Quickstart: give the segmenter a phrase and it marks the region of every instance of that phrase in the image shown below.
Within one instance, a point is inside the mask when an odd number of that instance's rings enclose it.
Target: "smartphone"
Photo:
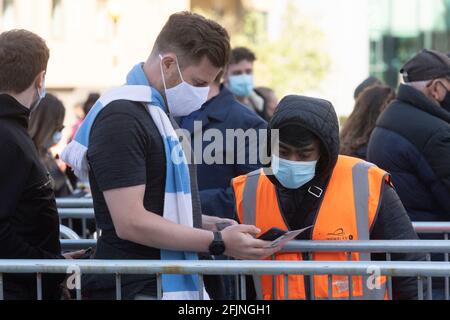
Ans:
[[[93,251],[93,248],[91,247],[89,248],[85,251],[85,253],[78,259],[82,260],[85,259],[90,259],[92,255]]]
[[[288,232],[277,228],[272,228],[263,234],[259,237],[258,238],[259,240],[270,241],[274,241],[278,239],[287,233]]]

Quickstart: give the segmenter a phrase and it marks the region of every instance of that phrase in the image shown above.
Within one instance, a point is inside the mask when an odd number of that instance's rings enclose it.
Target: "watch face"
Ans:
[[[223,254],[225,250],[225,246],[224,246],[223,242],[213,242],[211,245],[210,250],[211,254],[216,255],[221,255]]]

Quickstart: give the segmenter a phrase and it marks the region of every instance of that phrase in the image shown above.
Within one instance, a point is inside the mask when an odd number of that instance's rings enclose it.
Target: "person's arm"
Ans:
[[[145,185],[113,190],[104,192],[106,202],[110,211],[116,231],[119,237],[126,240],[143,245],[156,248],[179,251],[209,252],[209,247],[214,237],[212,232],[181,225],[172,222],[158,215],[148,211],[143,206],[143,201],[145,190]],[[239,259],[248,260],[260,259],[269,256],[279,249],[264,249],[267,244],[265,241],[255,239],[252,235],[257,235],[260,231],[255,226],[235,225],[222,230],[222,234],[226,249],[225,254]]]
[[[0,258],[5,259],[63,259],[62,256],[53,254],[31,244],[27,242],[15,232],[11,225],[11,220],[14,215],[27,181],[30,165],[26,160],[25,156],[21,150],[16,146],[8,143],[3,143],[0,147],[1,152],[0,163],[0,254]]]
[[[419,239],[414,229],[410,219],[401,201],[393,187],[386,184],[383,191],[381,207],[371,233],[371,240],[417,240]],[[393,277],[392,281],[393,297],[394,300],[408,300],[417,299],[417,279],[413,277]],[[391,261],[426,261],[425,255],[416,253],[393,253],[391,257]],[[372,254],[372,260],[384,261],[386,258],[385,254]]]
[[[100,189],[103,193],[110,212],[116,232],[120,238],[146,246],[164,249],[183,251],[208,252],[209,246],[213,240],[212,232],[179,225],[145,209],[144,204],[145,185],[147,180],[146,159],[146,151],[152,149],[151,142],[146,137],[145,133],[136,119],[127,113],[114,113],[112,109],[106,113],[99,115],[91,133],[88,157],[91,169]],[[266,242],[254,239],[251,235],[259,232],[254,226],[233,226],[222,231],[224,241],[227,249],[226,254],[240,259],[258,259],[272,254],[274,250],[264,249]],[[126,106],[119,106],[120,110],[124,110]],[[128,107],[135,108],[135,104]],[[108,108],[114,108],[111,104]]]

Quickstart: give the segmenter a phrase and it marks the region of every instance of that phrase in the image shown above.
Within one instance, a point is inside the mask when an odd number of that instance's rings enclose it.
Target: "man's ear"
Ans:
[[[440,89],[439,87],[441,86],[437,80],[434,80],[431,86],[428,88],[430,96],[435,100],[438,101],[440,101]]]
[[[44,80],[45,80],[46,71],[45,70],[41,72],[37,75],[37,76],[34,83],[35,83],[35,86],[41,91],[43,88],[45,84]]]
[[[169,54],[165,54],[162,59],[163,70],[167,73],[171,72],[174,67],[176,68],[177,60],[176,55],[172,53],[167,53]]]

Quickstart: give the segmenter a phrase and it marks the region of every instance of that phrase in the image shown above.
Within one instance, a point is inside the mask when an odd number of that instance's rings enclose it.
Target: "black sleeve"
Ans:
[[[89,165],[98,184],[99,188],[102,192],[114,189],[142,185],[146,184],[146,150],[150,147],[143,129],[134,115],[124,112],[114,112],[114,109],[108,110],[112,106],[108,106],[98,117],[91,132],[89,149],[88,154]],[[133,103],[129,106],[123,106],[123,108],[137,108]]]
[[[450,212],[450,189],[450,129],[446,128],[438,131],[428,142],[424,150],[424,156],[437,177],[438,181],[437,185],[430,186],[430,190],[433,194],[436,201],[441,205],[445,212]]]
[[[399,197],[392,186],[386,185],[382,197],[380,210],[375,222],[371,235],[371,240],[418,240],[419,238],[414,230],[410,219]],[[392,291],[394,300],[406,300],[417,299],[417,278],[395,277],[392,280]],[[426,261],[425,255],[416,253],[398,253],[391,256],[392,261]],[[380,261],[386,260],[386,254],[372,254],[372,259]]]
[[[200,191],[201,207],[202,205],[203,214],[213,216],[224,218],[233,219],[235,218],[233,198],[232,195],[232,188],[230,187],[226,189],[219,189],[221,188],[213,189],[209,189]]]
[[[43,250],[37,247],[32,246],[21,237],[15,233],[10,223],[11,219],[15,213],[18,203],[25,187],[31,164],[25,159],[27,159],[21,150],[17,146],[7,143],[3,143],[0,147],[2,154],[0,158],[0,246],[0,257],[4,259],[61,259],[62,257]]]

